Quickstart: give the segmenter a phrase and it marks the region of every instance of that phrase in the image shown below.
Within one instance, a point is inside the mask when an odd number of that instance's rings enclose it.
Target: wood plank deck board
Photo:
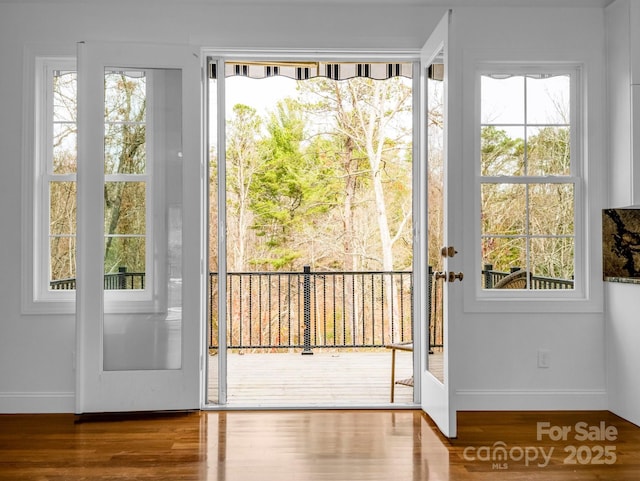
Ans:
[[[241,354],[231,351],[228,356],[228,405],[259,406],[332,405],[372,405],[390,404],[391,352],[385,349],[373,351],[337,351],[318,350],[312,355],[302,355],[298,353],[253,353]],[[413,375],[411,352],[396,354],[396,379],[404,379]],[[208,391],[210,403],[217,404],[217,356],[211,356],[209,360],[209,382]],[[413,404],[413,388],[406,386],[397,385],[395,391],[395,404]],[[441,367],[441,356],[435,355],[433,361],[439,360]]]

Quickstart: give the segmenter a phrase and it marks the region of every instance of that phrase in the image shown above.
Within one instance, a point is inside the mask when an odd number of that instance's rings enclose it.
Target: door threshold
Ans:
[[[414,410],[421,409],[420,404],[414,403],[398,403],[378,404],[374,405],[368,404],[337,404],[333,405],[325,404],[309,404],[291,405],[269,404],[234,404],[228,405],[207,404],[201,408],[204,411],[271,411],[275,410],[282,411],[292,411],[307,410],[311,411],[324,410]]]

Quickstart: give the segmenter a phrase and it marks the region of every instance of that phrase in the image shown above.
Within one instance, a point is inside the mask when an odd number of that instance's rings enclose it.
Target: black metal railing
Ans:
[[[551,290],[574,289],[574,279],[563,279],[540,276],[530,275],[529,278],[530,289]],[[511,274],[520,270],[520,267],[511,267],[510,272],[495,271],[492,264],[485,264],[482,272],[484,288],[487,289],[492,289],[501,280]]]
[[[144,272],[127,272],[125,267],[120,267],[117,273],[109,273],[104,275],[104,289],[109,290],[128,290],[145,289],[145,279],[146,277]],[[55,290],[76,290],[76,278],[67,278],[69,279],[64,279],[49,281],[50,289]]]
[[[264,350],[299,349],[304,353],[311,353],[314,348],[376,348],[395,343],[413,340],[413,277],[411,271],[378,272],[312,272],[308,266],[301,272],[255,272],[227,273],[226,306],[227,347],[233,349],[260,349]],[[442,296],[442,282],[435,282],[430,266],[427,293],[429,325],[429,350],[433,351],[443,347]],[[119,272],[105,275],[104,283],[105,289],[144,289],[146,274],[129,272],[122,267]],[[215,350],[218,346],[217,272],[209,274],[209,349]],[[574,280],[530,276],[532,289],[573,289]],[[482,272],[485,288],[490,288],[512,272],[494,271],[491,265],[486,265]],[[75,279],[51,281],[51,289],[75,289]]]
[[[303,353],[309,353],[315,348],[368,348],[383,347],[388,344],[412,340],[412,298],[413,290],[412,273],[406,271],[384,272],[313,272],[306,266],[302,272],[257,272],[227,273],[227,347],[233,349],[301,349]],[[209,344],[211,349],[217,349],[217,273],[211,273],[209,287],[211,322]]]

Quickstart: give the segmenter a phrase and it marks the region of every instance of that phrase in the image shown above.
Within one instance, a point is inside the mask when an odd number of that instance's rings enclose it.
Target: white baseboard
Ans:
[[[75,392],[0,392],[0,413],[8,414],[23,413],[73,413],[75,408]]]
[[[583,390],[489,390],[462,389],[456,391],[456,407],[458,411],[499,410],[533,411],[542,410],[608,410],[608,397],[605,389]]]
[[[531,411],[542,410],[609,410],[606,390],[488,390],[462,389],[456,391],[456,407],[458,411],[501,410]],[[0,392],[0,413],[73,413],[75,409],[75,392]]]

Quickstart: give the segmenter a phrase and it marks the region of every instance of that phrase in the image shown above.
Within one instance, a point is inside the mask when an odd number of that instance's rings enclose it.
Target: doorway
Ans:
[[[414,405],[413,375],[418,353],[413,351],[413,161],[416,151],[413,139],[414,79],[415,62],[409,61],[285,61],[210,59],[208,66],[209,171],[208,404],[218,406],[389,406],[391,386],[395,387],[394,405]],[[390,349],[400,344],[411,349]]]

